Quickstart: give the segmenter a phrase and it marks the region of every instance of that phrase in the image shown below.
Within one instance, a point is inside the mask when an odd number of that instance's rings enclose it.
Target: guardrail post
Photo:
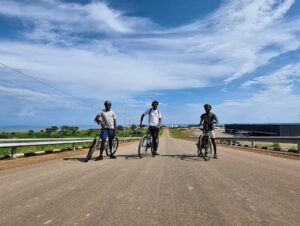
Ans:
[[[13,157],[16,153],[16,147],[12,147],[11,150],[11,157]]]
[[[72,150],[73,148],[73,152],[76,148],[75,143],[71,144],[73,145]]]
[[[254,148],[254,141],[252,139],[251,143],[251,147]]]
[[[300,153],[300,143],[298,143],[298,153]]]

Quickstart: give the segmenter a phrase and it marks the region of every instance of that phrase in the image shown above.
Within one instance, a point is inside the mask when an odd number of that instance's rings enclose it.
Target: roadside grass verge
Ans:
[[[187,131],[186,130],[178,129],[169,129],[169,130],[171,137],[176,138],[180,138],[182,139],[189,138],[191,137]]]
[[[19,147],[16,149],[16,153],[28,153],[40,151],[48,151],[56,149],[69,150],[73,148],[73,144],[55,144],[51,145],[35,146]],[[11,153],[11,148],[0,148],[0,156],[10,155]],[[81,147],[90,147],[88,146],[92,143],[90,142],[86,142],[88,143],[83,143],[75,144],[75,146],[76,148]]]

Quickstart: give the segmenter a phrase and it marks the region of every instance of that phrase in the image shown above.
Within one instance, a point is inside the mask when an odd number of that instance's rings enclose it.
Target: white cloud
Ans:
[[[244,82],[241,86],[245,88],[247,88],[256,85],[272,86],[281,85],[288,85],[293,84],[298,81],[299,81],[300,75],[300,63],[296,64],[293,64],[287,65],[282,68],[274,73],[267,75],[255,77],[254,79]]]
[[[128,33],[132,33],[141,26],[147,26],[151,23],[149,20],[142,18],[128,17],[123,15],[120,11],[114,10],[108,6],[105,2],[94,2],[84,5],[72,3],[64,3],[60,1],[24,2],[2,0],[0,7],[0,14],[13,17],[20,18],[25,22],[29,22],[34,25],[36,29],[33,33],[31,37],[39,38],[48,40],[46,36],[44,37],[41,33],[60,33],[60,37],[64,33],[68,34],[86,32],[105,32]],[[36,30],[40,31],[37,34]],[[38,36],[39,33],[42,36]]]
[[[144,18],[127,16],[122,12],[112,8],[104,2],[94,2],[86,5],[66,3],[56,0],[45,0],[38,3],[2,0],[0,7],[0,14],[17,18],[33,25],[32,30],[24,32],[25,41],[0,41],[0,61],[33,75],[46,82],[78,97],[89,99],[102,99],[129,100],[131,104],[135,104],[134,96],[152,91],[191,88],[200,88],[232,81],[253,72],[260,67],[269,64],[277,57],[300,48],[300,17],[289,18],[285,15],[295,1],[291,0],[257,0],[225,1],[219,9],[205,18],[185,26],[174,28],[163,28]],[[259,102],[259,98],[270,101],[274,90],[266,88],[245,102],[233,101],[224,103],[218,107],[239,106],[241,111],[248,111]],[[268,81],[268,86],[274,78],[268,77],[254,79],[243,84],[244,87]],[[299,98],[291,93],[286,93],[292,104]],[[284,83],[283,76],[277,74]],[[248,107],[248,101],[254,104]],[[286,77],[288,85],[290,77]]]

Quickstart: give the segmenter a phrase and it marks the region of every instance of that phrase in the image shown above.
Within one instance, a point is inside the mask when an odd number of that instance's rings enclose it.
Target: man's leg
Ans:
[[[156,140],[155,136],[156,138],[155,133],[155,127],[150,127],[149,130],[152,138],[152,142],[153,148],[152,153],[153,157],[155,155],[157,150]]]
[[[214,152],[214,158],[217,158],[217,147],[216,143],[215,138],[210,139],[212,140]]]
[[[107,130],[102,130],[100,135],[101,139],[100,151],[100,155],[95,159],[95,161],[102,160],[103,158],[103,152],[105,148],[105,142],[107,138]]]
[[[215,131],[213,130],[210,131],[211,140],[213,145],[214,153],[214,158],[218,159],[217,158],[217,148],[216,141],[215,137],[216,137],[215,135]]]
[[[112,130],[109,130],[109,144],[110,154],[110,158],[114,158],[113,159],[117,157],[112,154],[113,149],[112,151],[113,145],[113,143],[114,135]]]

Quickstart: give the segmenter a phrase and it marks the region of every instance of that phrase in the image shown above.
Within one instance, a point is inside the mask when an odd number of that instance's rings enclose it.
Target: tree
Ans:
[[[136,130],[137,129],[137,125],[133,125],[135,124],[131,125],[131,130]]]

